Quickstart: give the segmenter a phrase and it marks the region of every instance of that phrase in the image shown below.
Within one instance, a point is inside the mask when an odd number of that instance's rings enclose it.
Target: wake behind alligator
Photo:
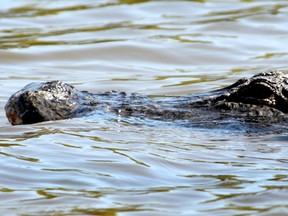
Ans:
[[[170,97],[150,97],[132,93],[118,92],[115,91],[93,94],[86,91],[78,91],[71,85],[57,81],[53,81],[41,83],[31,83],[11,96],[5,107],[7,117],[12,125],[29,124],[46,121],[66,119],[77,117],[85,116],[92,113],[96,110],[113,113],[118,116],[127,117],[134,117],[142,119],[150,119],[159,121],[172,122],[182,125],[194,127],[212,128],[227,127],[236,129],[239,128],[246,128],[259,130],[272,127],[283,130],[286,128],[288,108],[288,76],[279,71],[268,71],[256,75],[250,78],[243,78],[231,85],[225,88],[210,92],[201,94]]]

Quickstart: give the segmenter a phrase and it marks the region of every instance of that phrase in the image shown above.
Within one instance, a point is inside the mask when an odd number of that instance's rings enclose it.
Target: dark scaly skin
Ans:
[[[218,125],[234,125],[234,126],[252,123],[260,125],[261,127],[270,125],[274,123],[286,121],[288,110],[288,76],[279,71],[270,71],[255,75],[249,79],[245,78],[239,80],[230,86],[219,90],[202,94],[157,98],[152,98],[136,94],[128,94],[124,92],[109,92],[93,94],[85,91],[78,91],[73,86],[58,81],[54,81],[43,83],[33,83],[28,85],[11,96],[5,107],[7,117],[12,125],[23,124],[30,124],[45,121],[66,119],[83,116],[88,114],[95,110],[102,110],[105,112],[111,112],[124,117],[129,117],[131,116],[146,119],[151,119],[165,121],[175,121],[186,126],[215,127]]]

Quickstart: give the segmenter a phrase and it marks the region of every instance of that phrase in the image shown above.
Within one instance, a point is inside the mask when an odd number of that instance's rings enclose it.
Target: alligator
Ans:
[[[261,128],[270,127],[275,124],[280,124],[282,129],[286,128],[288,108],[288,76],[280,71],[267,71],[255,75],[250,78],[244,78],[240,79],[230,86],[206,93],[195,94],[191,94],[180,96],[170,96],[156,97],[118,91],[114,91],[99,93],[90,93],[86,91],[80,91],[71,85],[58,81],[51,81],[39,83],[33,83],[29,84],[22,89],[11,96],[5,107],[7,117],[12,125],[29,124],[46,121],[66,119],[85,116],[99,110],[105,113],[113,113],[118,116],[130,118],[147,119],[166,122],[173,122],[190,127],[199,127],[210,128],[223,127],[236,129],[245,127],[261,129]]]

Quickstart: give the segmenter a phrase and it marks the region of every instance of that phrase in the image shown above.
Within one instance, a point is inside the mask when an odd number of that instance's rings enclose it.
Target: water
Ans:
[[[163,124],[153,126],[134,125],[124,119],[113,116],[91,116],[83,118],[21,126],[10,126],[3,110],[6,102],[10,95],[32,81],[60,80],[74,84],[77,88],[96,92],[114,89],[151,95],[179,95],[213,90],[229,84],[241,77],[272,69],[287,71],[288,41],[287,33],[288,1],[252,1],[152,1],[123,0],[115,1],[15,0],[5,0],[1,2],[0,17],[0,109],[0,168],[0,215],[114,215],[133,216],[138,215],[288,215],[287,170],[288,157],[287,133],[254,135],[234,132],[186,128]]]

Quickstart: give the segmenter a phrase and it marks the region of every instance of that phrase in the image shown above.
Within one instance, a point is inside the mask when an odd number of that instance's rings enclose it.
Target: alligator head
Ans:
[[[163,100],[156,98],[150,98],[132,94],[116,93],[118,92],[93,94],[83,91],[78,91],[72,86],[58,81],[54,81],[43,83],[33,83],[28,85],[21,90],[12,95],[5,107],[7,117],[12,125],[21,124],[26,124],[52,120],[57,120],[71,118],[80,116],[97,109],[113,112],[123,116],[130,116],[167,121],[182,120],[210,122],[213,118],[216,122],[224,118],[234,120],[249,117],[248,121],[252,119],[258,122],[257,119],[264,119],[265,124],[270,124],[274,122],[267,122],[266,119],[275,119],[281,121],[288,111],[288,76],[279,71],[259,73],[249,79],[245,78],[239,80],[235,83],[225,88],[199,96],[191,95],[179,97],[170,97]]]
[[[252,104],[262,106],[266,106],[271,107],[280,111],[284,113],[288,113],[288,76],[283,73],[279,71],[270,71],[257,74],[249,79],[245,78],[240,79],[235,83],[223,89],[217,91],[223,91],[224,93],[218,97],[216,97],[215,101],[224,101],[228,106],[230,102],[248,104]]]

